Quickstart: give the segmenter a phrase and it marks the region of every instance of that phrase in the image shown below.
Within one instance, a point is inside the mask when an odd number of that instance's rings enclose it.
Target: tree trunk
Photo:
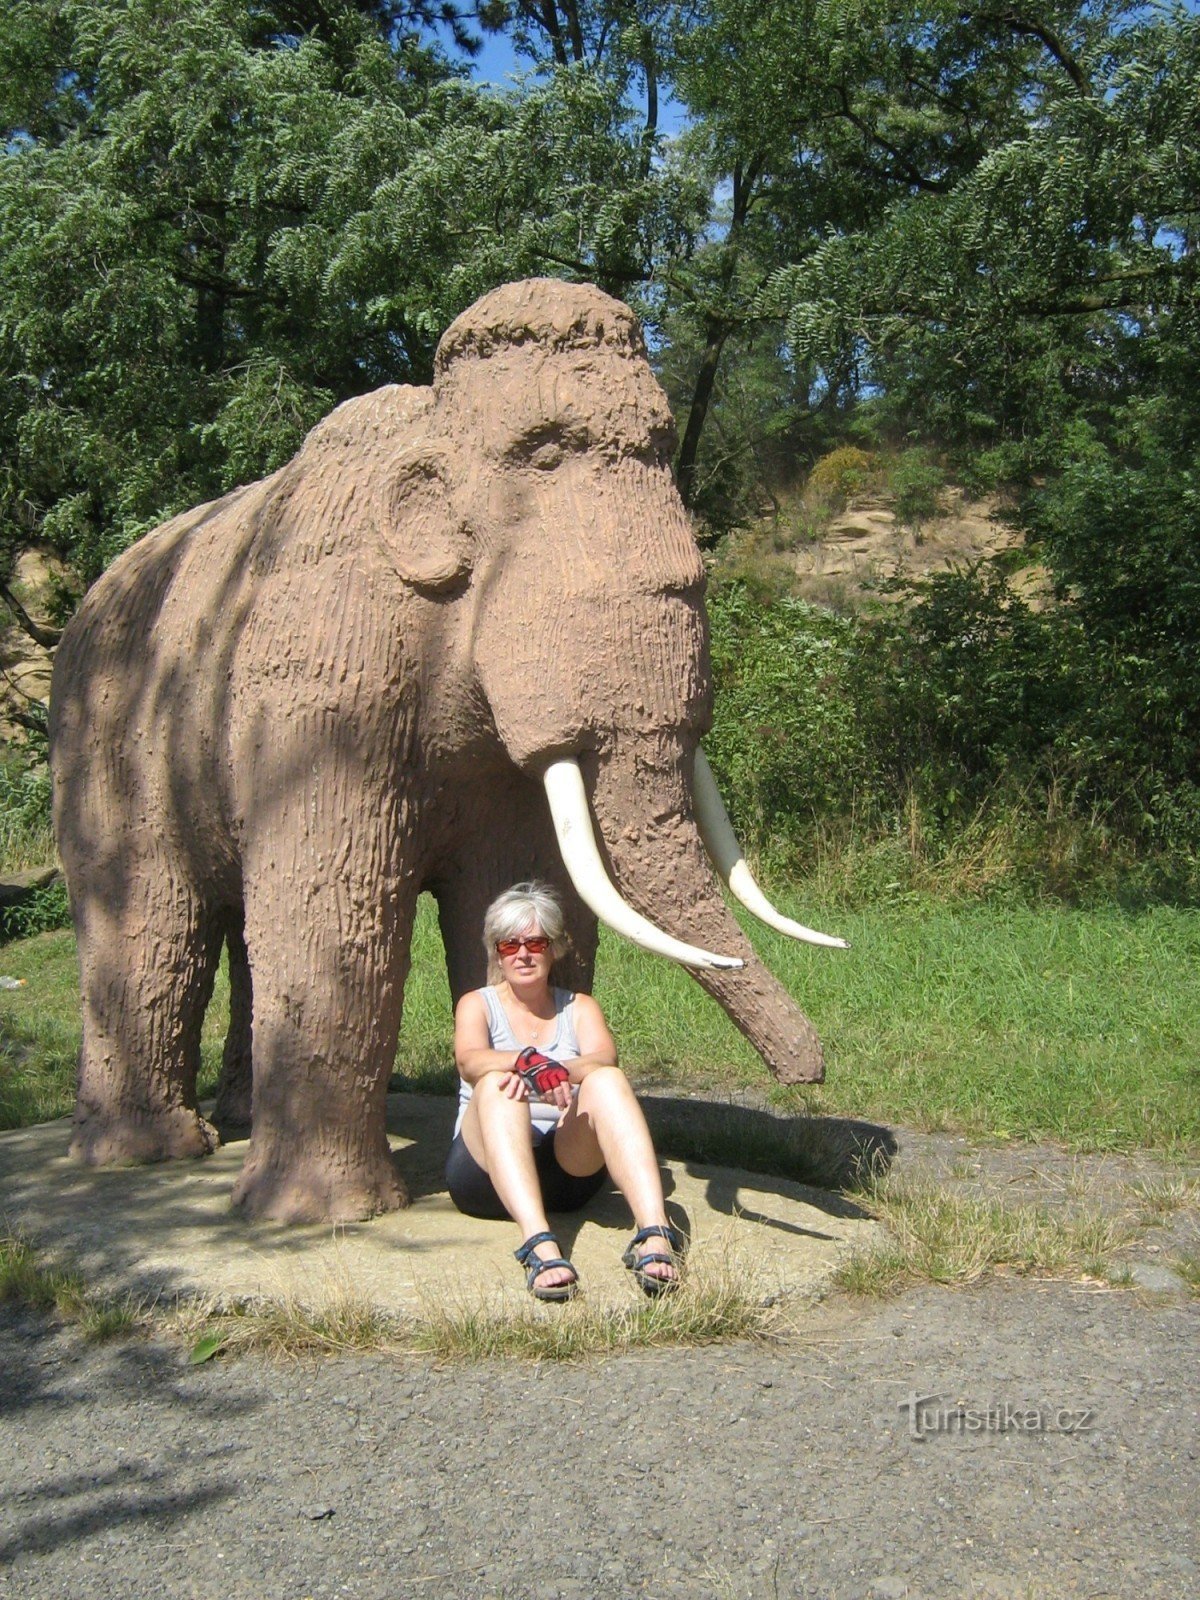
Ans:
[[[732,317],[709,310],[705,318],[705,348],[698,371],[687,423],[676,462],[676,480],[684,506],[692,509],[699,446],[712,397],[723,347],[734,325]],[[755,184],[762,169],[763,159],[757,155],[745,166],[736,163],[732,176],[733,190],[731,218],[724,248],[720,280],[723,300],[727,303],[739,260],[741,243]]]

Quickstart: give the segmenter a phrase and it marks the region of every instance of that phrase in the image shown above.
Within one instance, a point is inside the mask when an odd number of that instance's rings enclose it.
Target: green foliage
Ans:
[[[878,779],[853,690],[857,639],[854,624],[801,601],[785,598],[765,607],[755,602],[742,583],[714,593],[710,603],[713,669],[717,685],[715,719],[705,745],[736,825],[762,848],[798,833],[818,815],[838,814],[853,807],[864,791],[874,793]]]
[[[1082,678],[1087,669],[1086,640],[1072,618],[1033,611],[995,570],[985,567],[943,574],[909,590],[918,603],[863,630],[858,680],[863,690],[863,712],[882,763],[897,794],[914,785],[945,812],[969,815],[998,784],[1046,781],[1051,774],[1041,766],[1081,706]]]
[[[843,445],[824,455],[814,463],[808,479],[808,486],[831,503],[842,506],[866,487],[871,478],[874,462],[869,453],[853,445]]]
[[[34,891],[18,904],[0,909],[0,939],[27,938],[36,934],[70,926],[70,907],[65,883],[59,879],[44,887]]]
[[[890,485],[894,498],[895,515],[900,523],[919,531],[923,525],[937,516],[946,481],[944,472],[925,450],[918,447],[904,451],[894,463],[889,474]]]
[[[736,582],[716,591],[710,603],[717,699],[708,747],[738,828],[752,848],[790,868],[817,858],[848,831],[860,841],[855,877],[872,890],[907,881],[972,893],[1016,890],[1076,897],[1093,887],[1193,897],[1200,889],[1200,788],[1195,775],[1196,743],[1178,739],[1178,726],[1195,712],[1171,677],[1172,654],[1139,675],[1120,652],[1097,650],[1094,630],[1074,606],[1035,612],[993,567],[939,575],[907,590],[908,603],[873,616],[837,617],[790,598],[775,598]]]
[[[54,49],[50,109],[36,115],[27,95],[9,99],[9,141],[0,163],[0,431],[0,546],[42,539],[69,557],[90,582],[119,551],[162,518],[276,468],[334,403],[387,382],[427,382],[437,337],[455,314],[499,281],[564,269],[619,291],[689,244],[706,198],[684,174],[651,172],[619,82],[572,67],[507,97],[477,90],[409,34],[380,33],[381,9],[334,0],[307,29],[271,29],[263,12],[224,0],[60,0],[30,0],[10,71]],[[51,16],[55,26],[42,41],[36,26]]]
[[[1087,633],[1092,693],[1086,725],[1079,730],[1079,758],[1094,769],[1115,768],[1142,785],[1151,822],[1152,793],[1200,794],[1200,702],[1195,691],[1200,678],[1200,487],[1195,472],[1198,422],[1185,397],[1163,397],[1161,401],[1131,405],[1117,433],[1116,450],[1104,446],[1091,430],[1083,431],[1060,475],[1033,499],[1029,513],[1051,556],[1062,593]]]
[[[1169,306],[1195,303],[1195,278],[1189,241],[1200,152],[1192,108],[1200,88],[1200,23],[1188,9],[1112,5],[1058,8],[1055,18],[1023,26],[1016,13],[962,15],[919,3],[892,13],[869,44],[850,7],[835,7],[851,46],[830,67],[842,77],[841,138],[860,140],[859,155],[893,180],[874,184],[870,211],[799,250],[768,279],[758,304],[765,315],[784,314],[796,356],[838,369],[853,361],[899,427],[988,448],[1004,439],[1023,441],[1026,468],[1039,465],[1079,411],[1106,403],[1139,335]]]
[[[0,869],[9,871],[47,864],[55,859],[51,823],[51,782],[43,752],[35,750],[30,765],[30,752],[13,750],[0,764]]]

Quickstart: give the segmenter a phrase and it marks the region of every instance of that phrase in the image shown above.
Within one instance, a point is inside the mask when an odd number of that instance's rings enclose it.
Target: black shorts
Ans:
[[[598,1172],[585,1176],[573,1176],[561,1167],[554,1153],[555,1129],[541,1130],[533,1127],[534,1157],[545,1209],[549,1212],[577,1211],[588,1202],[607,1181],[607,1170],[603,1165]],[[475,1161],[460,1132],[453,1140],[446,1163],[445,1176],[451,1199],[459,1210],[468,1215],[489,1220],[505,1220],[510,1216],[500,1199],[487,1172]]]

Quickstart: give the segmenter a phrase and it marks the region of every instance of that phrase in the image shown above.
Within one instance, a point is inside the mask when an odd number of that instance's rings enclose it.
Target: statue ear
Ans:
[[[399,576],[418,589],[439,592],[455,585],[471,568],[471,535],[456,506],[448,455],[444,450],[425,441],[403,448],[389,462],[375,497],[375,518],[383,545]]]

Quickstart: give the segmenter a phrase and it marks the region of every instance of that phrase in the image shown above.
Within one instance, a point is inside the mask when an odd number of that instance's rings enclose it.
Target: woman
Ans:
[[[483,936],[488,955],[489,986],[464,994],[455,1011],[455,1056],[461,1080],[458,1118],[445,1172],[451,1196],[461,1211],[477,1217],[515,1219],[525,1241],[514,1254],[527,1272],[527,1289],[540,1300],[566,1300],[575,1292],[579,1279],[549,1227],[545,1211],[577,1210],[611,1177],[630,1205],[638,1232],[622,1259],[648,1295],[676,1289],[682,1239],[667,1221],[658,1163],[642,1111],[617,1061],[617,1051],[599,1006],[591,997],[551,986],[551,965],[565,950],[562,909],[550,887],[532,881],[516,885],[495,899],[485,915]]]

